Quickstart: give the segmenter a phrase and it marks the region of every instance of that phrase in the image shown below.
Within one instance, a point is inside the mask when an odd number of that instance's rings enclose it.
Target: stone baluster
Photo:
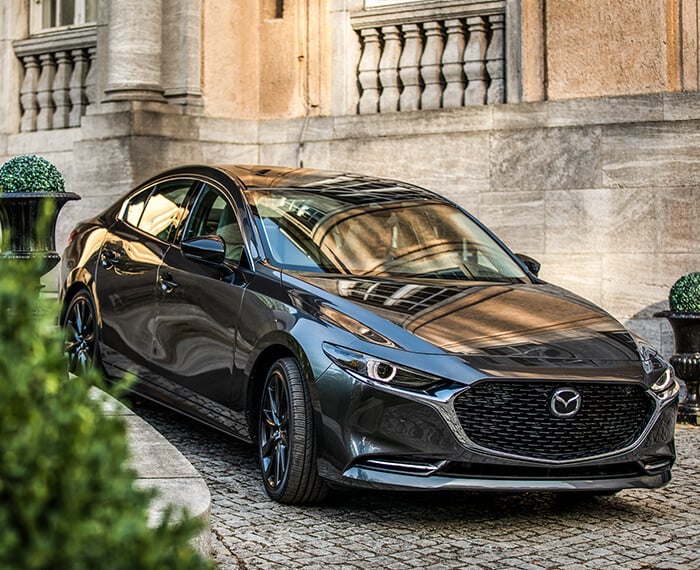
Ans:
[[[65,128],[69,126],[69,119],[71,107],[71,102],[69,89],[72,71],[72,63],[69,51],[60,51],[56,53],[56,74],[54,79],[53,100],[55,107],[53,123],[53,129]]]
[[[397,26],[388,26],[381,29],[384,42],[384,47],[379,64],[379,78],[381,86],[381,93],[379,103],[380,112],[394,112],[398,110],[400,94],[399,71],[399,64],[402,48],[400,32]]]
[[[442,80],[441,65],[444,42],[442,28],[440,22],[426,22],[423,26],[425,33],[425,48],[421,60],[421,75],[425,86],[422,94],[421,103],[422,109],[436,109],[441,107],[443,85]]]
[[[491,25],[492,34],[486,54],[486,67],[490,80],[490,82],[487,93],[487,103],[492,104],[496,104],[505,102],[505,48],[504,35],[505,17],[502,13],[498,15],[492,15],[489,20]]]
[[[360,114],[364,114],[377,113],[379,105],[379,85],[378,68],[380,59],[381,45],[379,31],[374,28],[361,29],[363,48],[358,70],[358,79],[361,90],[358,110]]]
[[[487,31],[486,18],[479,16],[467,18],[469,37],[464,56],[464,69],[467,80],[467,88],[465,92],[465,106],[474,105],[482,105],[486,103],[487,83],[486,65],[487,37]]]
[[[442,71],[446,84],[443,96],[443,108],[450,108],[461,107],[463,103],[465,87],[463,65],[463,58],[466,44],[465,35],[465,28],[461,20],[454,19],[445,21],[447,39],[442,59]]]
[[[35,131],[37,126],[37,116],[38,108],[36,91],[39,77],[39,62],[37,57],[33,55],[22,57],[24,72],[24,76],[20,91],[20,102],[22,113],[20,127],[21,132],[26,132]]]
[[[37,87],[37,102],[39,107],[39,111],[37,117],[37,130],[49,130],[53,128],[53,118],[54,114],[53,93],[54,80],[56,69],[54,55],[49,53],[39,55],[39,59],[41,71]]]
[[[399,75],[403,88],[400,95],[399,106],[400,110],[405,111],[418,110],[420,106],[421,91],[422,87],[420,72],[420,62],[423,46],[423,39],[420,27],[416,24],[403,24],[402,29],[404,37],[404,44],[399,63]]]
[[[69,126],[72,127],[80,126],[81,118],[85,111],[87,103],[87,96],[85,88],[85,84],[88,68],[88,57],[85,50],[82,49],[72,50],[73,67],[69,87],[70,98],[72,107],[69,118]]]
[[[86,94],[88,105],[97,102],[96,66],[97,47],[90,47],[88,50],[88,70],[85,79],[85,96]]]

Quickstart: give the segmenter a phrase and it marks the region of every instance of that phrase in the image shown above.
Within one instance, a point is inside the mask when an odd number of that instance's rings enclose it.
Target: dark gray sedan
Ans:
[[[674,435],[678,387],[672,370],[656,353],[598,307],[537,277],[537,262],[513,254],[470,214],[436,193],[398,181],[317,170],[243,166],[192,166],[166,171],[139,186],[101,214],[76,226],[63,258],[61,291],[67,351],[73,371],[98,364],[109,379],[130,371],[139,379],[133,390],[257,445],[264,488],[273,499],[286,503],[318,502],[332,485],[372,488],[534,491],[609,493],[632,487],[659,487],[670,480],[675,454]]]

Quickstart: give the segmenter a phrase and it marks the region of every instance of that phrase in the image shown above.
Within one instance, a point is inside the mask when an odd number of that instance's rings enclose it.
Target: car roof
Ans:
[[[436,198],[435,194],[428,190],[408,183],[390,179],[352,173],[304,168],[295,168],[274,166],[226,165],[217,165],[213,167],[235,177],[245,185],[245,189],[302,189],[330,194],[351,193],[357,197],[364,193],[372,195],[375,200],[381,198],[381,194],[385,193],[392,199],[396,199],[396,193],[400,193],[404,199],[409,198]]]

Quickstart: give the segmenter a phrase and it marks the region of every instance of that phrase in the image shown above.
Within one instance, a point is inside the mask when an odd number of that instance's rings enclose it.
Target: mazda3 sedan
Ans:
[[[63,257],[61,283],[66,349],[73,372],[95,364],[112,380],[131,372],[137,376],[136,392],[256,445],[265,490],[276,501],[294,504],[318,502],[332,486],[391,489],[532,491],[610,493],[633,487],[659,488],[671,479],[678,387],[672,370],[657,354],[597,306],[538,278],[536,261],[512,253],[473,216],[440,195],[404,182],[345,173],[275,167],[202,165],[169,170],[147,181],[97,216],[76,226]]]

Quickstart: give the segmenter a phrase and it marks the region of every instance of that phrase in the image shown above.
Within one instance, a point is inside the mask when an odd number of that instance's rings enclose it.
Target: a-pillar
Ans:
[[[162,0],[111,0],[108,5],[108,52],[107,79],[105,93],[108,99],[113,101],[124,100],[152,100],[163,101],[162,72],[161,58],[162,48]]]

